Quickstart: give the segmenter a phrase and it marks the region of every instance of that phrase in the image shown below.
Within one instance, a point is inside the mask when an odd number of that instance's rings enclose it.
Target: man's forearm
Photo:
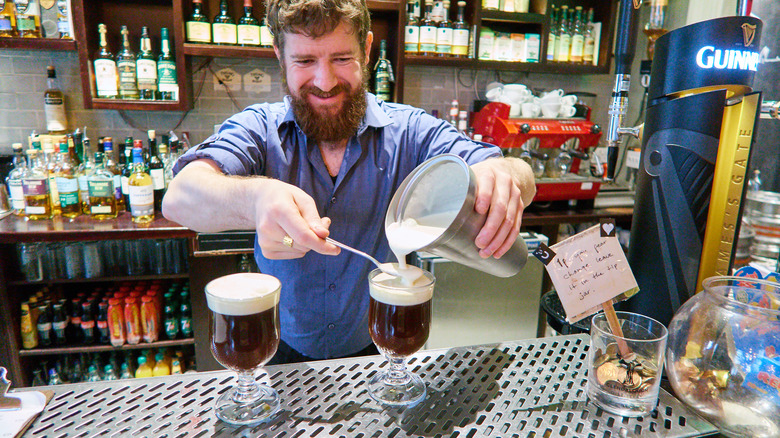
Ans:
[[[241,229],[254,230],[256,226],[255,221],[255,205],[250,195],[252,186],[259,183],[260,176],[251,178],[227,176],[220,172],[216,165],[206,160],[199,160],[185,166],[170,183],[163,201],[163,214],[166,218],[199,232],[215,232]]]

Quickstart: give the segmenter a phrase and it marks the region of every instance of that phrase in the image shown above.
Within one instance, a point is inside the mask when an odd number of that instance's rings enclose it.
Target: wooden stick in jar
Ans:
[[[611,300],[608,300],[601,305],[603,309],[612,333],[616,336],[616,340],[621,357],[625,360],[632,360],[634,356],[633,352],[625,341],[623,332]]]

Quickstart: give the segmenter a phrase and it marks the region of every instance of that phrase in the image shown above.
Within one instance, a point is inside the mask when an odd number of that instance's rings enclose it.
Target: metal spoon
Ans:
[[[395,268],[389,263],[381,263],[376,259],[370,255],[366,253],[346,245],[340,242],[334,240],[328,237],[325,241],[346,250],[366,258],[372,262],[383,272],[389,275],[395,276],[399,276],[399,274]]]

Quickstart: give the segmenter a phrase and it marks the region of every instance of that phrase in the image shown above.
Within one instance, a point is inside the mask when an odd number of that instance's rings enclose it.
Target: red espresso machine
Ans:
[[[601,127],[589,120],[589,117],[577,118],[510,118],[510,105],[498,102],[490,102],[475,114],[473,122],[474,133],[482,135],[482,141],[498,146],[503,149],[506,156],[514,156],[526,160],[533,167],[536,178],[537,192],[533,202],[576,200],[593,200],[599,192],[602,179],[591,174],[584,176],[579,173],[583,160],[589,160],[588,149],[597,145],[601,136]]]

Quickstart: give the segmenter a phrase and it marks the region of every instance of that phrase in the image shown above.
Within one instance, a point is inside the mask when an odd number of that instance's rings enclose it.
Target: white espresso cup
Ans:
[[[572,105],[561,105],[561,107],[559,111],[559,116],[565,118],[570,118],[574,116],[576,112],[576,108]]]
[[[521,109],[523,118],[538,118],[541,113],[541,108],[538,104],[531,102],[524,102]]]
[[[525,102],[532,94],[530,90],[524,85],[520,84],[508,84],[504,86],[502,96],[506,98],[511,101],[519,104]]]
[[[561,97],[561,101],[562,105],[567,106],[572,106],[577,103],[578,99],[576,95],[565,95]]]
[[[557,118],[561,107],[560,101],[550,101],[546,102],[542,101],[541,107],[542,115],[546,118]]]

